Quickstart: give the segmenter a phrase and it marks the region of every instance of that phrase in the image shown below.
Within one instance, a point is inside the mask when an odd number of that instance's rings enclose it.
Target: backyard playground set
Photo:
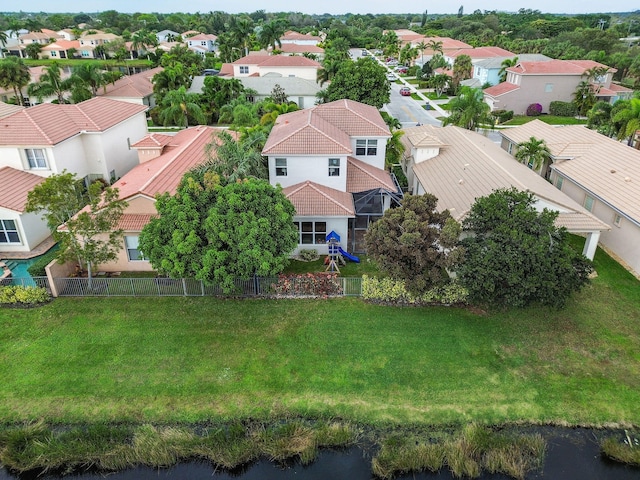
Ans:
[[[340,273],[338,263],[345,265],[347,260],[359,263],[360,259],[356,256],[349,253],[343,249],[340,244],[340,236],[334,231],[332,231],[325,237],[328,245],[328,255],[325,260],[326,267],[326,271],[336,272]]]

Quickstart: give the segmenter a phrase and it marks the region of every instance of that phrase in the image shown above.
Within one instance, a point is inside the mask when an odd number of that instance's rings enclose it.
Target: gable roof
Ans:
[[[94,98],[74,105],[67,105],[44,103],[17,112],[0,120],[0,145],[55,145],[82,132],[102,132],[130,118],[147,110],[146,106],[99,97]]]
[[[546,207],[560,212],[555,224],[566,227],[570,231],[587,231],[606,230],[610,228],[580,205],[530,169],[516,160],[489,139],[477,133],[453,126],[439,127],[425,125],[405,130],[420,129],[438,138],[444,145],[437,156],[414,165],[413,170],[425,190],[438,198],[438,209],[448,209],[454,218],[461,220],[466,216],[476,198],[487,195],[497,189],[515,187],[520,190],[527,190],[534,194],[540,207]]]
[[[305,67],[320,68],[321,64],[318,62],[302,56],[278,55],[265,55],[259,54],[257,55],[248,55],[233,62],[233,65],[257,65],[261,67]]]
[[[495,57],[512,57],[516,55],[500,47],[488,46],[486,47],[481,47],[469,49],[470,48],[465,48],[451,52],[446,54],[447,57],[456,58],[462,55],[466,55],[474,59],[483,59]]]
[[[314,36],[310,34],[303,34],[298,32],[292,31],[288,31],[279,39],[282,41],[308,40],[314,40],[321,43],[321,38],[318,36]]]
[[[324,49],[315,45],[307,44],[283,43],[276,49],[286,54],[293,54],[295,53],[300,54],[305,53],[322,54],[324,53]]]
[[[310,181],[306,181],[288,187],[283,189],[283,193],[291,201],[295,208],[297,216],[343,216],[351,217],[355,216],[355,211],[352,194],[334,189]]]
[[[31,173],[18,170],[8,166],[0,168],[0,185],[9,186],[11,188],[4,188],[0,189],[0,207],[6,208],[18,212],[24,212],[26,205],[28,192],[45,180],[45,178]]]
[[[372,137],[379,136],[390,137],[390,130],[375,107],[366,105],[350,100],[338,100],[338,101],[317,105],[311,108],[278,116],[275,124],[268,138],[262,153],[266,155],[285,154],[315,155],[327,154],[348,155],[352,153],[351,136]]]
[[[490,96],[495,97],[514,91],[520,89],[520,86],[507,82],[503,82],[496,85],[487,88],[483,90],[483,93]]]
[[[615,72],[616,70],[607,66],[591,60],[559,60],[555,59],[541,62],[534,62],[522,61],[513,67],[508,68],[507,71],[523,75],[582,75],[588,70],[592,68],[599,67],[607,68],[609,72]]]
[[[640,226],[640,155],[640,151],[580,125],[557,127],[536,120],[503,132],[503,136],[516,143],[528,140],[531,136],[544,140],[554,157],[566,160],[553,163],[552,168],[590,192]]]
[[[518,58],[518,61],[523,62],[537,62],[548,61],[552,59],[542,54],[512,54],[508,56],[501,56],[488,58],[478,61],[474,63],[475,66],[484,68],[489,69],[498,69],[502,68],[502,62],[506,59]]]
[[[124,199],[141,194],[153,198],[158,194],[168,193],[174,194],[184,174],[195,166],[203,163],[207,160],[206,145],[216,141],[214,134],[223,130],[218,128],[203,126],[199,126],[182,130],[173,136],[158,134],[147,135],[133,146],[137,148],[154,147],[164,147],[163,152],[160,156],[136,166],[113,185],[119,189],[119,198]]]
[[[128,75],[121,78],[115,82],[107,85],[105,90],[99,90],[98,96],[108,97],[131,98],[144,98],[153,94],[153,86],[152,79],[155,74],[164,70],[161,66],[132,75]]]

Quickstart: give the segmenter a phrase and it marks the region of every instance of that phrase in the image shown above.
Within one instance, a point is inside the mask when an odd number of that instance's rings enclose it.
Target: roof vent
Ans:
[[[615,169],[611,169],[610,172],[611,173],[613,174],[617,172],[616,171]]]
[[[458,183],[461,185],[464,184],[464,179],[460,179]]]
[[[631,178],[627,176],[627,177],[624,178],[624,181],[627,182],[631,182]]]

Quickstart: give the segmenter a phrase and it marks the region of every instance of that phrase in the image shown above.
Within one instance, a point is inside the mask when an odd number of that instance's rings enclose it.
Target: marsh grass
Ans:
[[[528,435],[500,433],[476,424],[470,424],[457,433],[452,434],[447,438],[437,441],[432,438],[426,440],[419,436],[391,436],[384,440],[378,453],[372,460],[372,470],[375,475],[385,480],[401,474],[428,470],[434,473],[447,466],[455,477],[478,478],[484,470],[490,473],[501,473],[517,479],[524,479],[527,473],[542,467],[546,445],[544,439],[539,435]]]
[[[608,437],[601,442],[601,450],[602,454],[612,460],[629,465],[640,466],[640,442],[637,436],[632,437],[627,434],[625,439],[621,441],[619,439],[612,437]]]
[[[276,462],[298,461],[303,464],[311,463],[316,457],[320,448],[330,447],[334,448],[352,446],[357,437],[356,429],[347,423],[293,420],[271,425],[251,423],[246,426],[238,422],[198,430],[195,426],[157,426],[146,424],[136,426],[120,425],[92,425],[67,428],[53,428],[41,422],[17,426],[5,427],[0,430],[0,463],[13,471],[20,472],[35,470],[69,473],[81,469],[95,468],[102,471],[116,471],[140,465],[159,468],[168,467],[191,458],[203,458],[222,468],[231,470],[254,461],[263,456]]]

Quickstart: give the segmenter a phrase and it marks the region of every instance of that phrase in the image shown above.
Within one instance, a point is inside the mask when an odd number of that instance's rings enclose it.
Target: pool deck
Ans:
[[[42,242],[29,252],[9,252],[0,250],[0,259],[13,260],[23,260],[30,259],[36,257],[45,253],[53,247],[56,243],[50,235]]]

